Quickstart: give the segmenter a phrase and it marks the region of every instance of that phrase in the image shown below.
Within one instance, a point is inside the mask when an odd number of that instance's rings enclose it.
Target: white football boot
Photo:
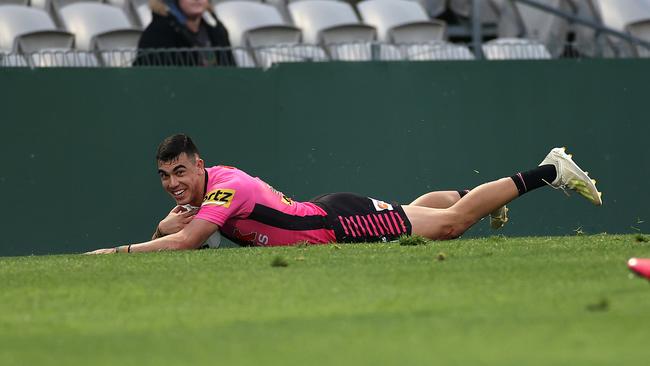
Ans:
[[[509,209],[504,205],[490,214],[490,227],[495,230],[502,228],[508,221],[508,216],[507,216]]]
[[[602,205],[602,193],[596,189],[596,180],[592,179],[588,176],[588,172],[583,171],[572,159],[572,155],[565,152],[565,147],[552,149],[543,161],[538,165],[554,165],[557,172],[557,176],[555,180],[547,183],[558,189],[570,189],[575,191],[596,205]]]

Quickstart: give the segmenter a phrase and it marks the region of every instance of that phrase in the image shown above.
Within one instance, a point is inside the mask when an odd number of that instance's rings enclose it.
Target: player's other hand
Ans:
[[[176,233],[183,229],[193,218],[199,210],[187,210],[182,206],[175,206],[169,213],[158,225],[158,230],[164,235],[168,235]]]
[[[83,253],[86,255],[105,254],[112,254],[116,253],[116,248],[102,248],[104,249],[99,249],[89,252]]]

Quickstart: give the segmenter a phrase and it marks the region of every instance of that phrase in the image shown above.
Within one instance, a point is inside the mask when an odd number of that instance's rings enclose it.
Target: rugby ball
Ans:
[[[217,230],[217,231],[212,234],[204,244],[205,245],[206,245],[210,248],[217,248],[220,246],[221,240],[221,236],[220,231]]]
[[[220,246],[221,240],[221,235],[219,231],[217,230],[216,232],[211,235],[205,243],[203,243],[203,246],[207,245],[210,248],[217,248]],[[185,211],[193,210],[197,210],[200,208],[189,204],[188,204],[181,206],[183,207]]]

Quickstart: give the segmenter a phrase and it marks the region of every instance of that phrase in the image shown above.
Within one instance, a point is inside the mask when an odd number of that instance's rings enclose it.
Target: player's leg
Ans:
[[[417,198],[412,202],[408,205],[419,206],[433,208],[449,208],[461,199],[462,193],[458,191],[436,191],[427,193]]]
[[[449,208],[457,202],[470,191],[468,190],[462,190],[458,191],[437,191],[424,194],[409,204],[410,205],[434,208]],[[490,225],[492,229],[500,229],[508,222],[508,208],[505,206],[501,206],[490,213]]]
[[[459,236],[479,220],[517,197],[518,193],[517,187],[511,178],[505,178],[480,185],[471,191],[450,208],[440,209],[411,205],[405,205],[403,208],[412,226],[412,234],[426,237],[435,240],[453,239]]]
[[[532,190],[548,185],[558,188],[574,190],[596,205],[602,204],[601,197],[595,186],[595,180],[589,178],[587,174],[572,161],[571,155],[566,154],[563,148],[556,148],[551,151],[537,168],[481,185],[471,191],[452,206],[446,209],[437,209],[419,206],[403,206],[404,210],[412,225],[412,233],[434,239],[451,239],[459,236],[481,218],[501,207],[512,200]]]

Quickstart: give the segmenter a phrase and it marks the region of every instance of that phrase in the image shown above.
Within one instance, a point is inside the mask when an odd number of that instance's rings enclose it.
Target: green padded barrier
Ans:
[[[499,234],[510,236],[647,231],[650,220],[649,198],[648,99],[650,92],[650,60],[562,60],[558,61],[339,63],[286,64],[268,69],[0,69],[0,150],[3,161],[0,183],[4,205],[1,216],[0,255],[14,255],[79,252],[95,248],[146,240],[173,204],[160,187],[153,156],[159,140],[172,133],[185,132],[194,137],[208,165],[231,164],[261,177],[293,198],[303,200],[324,192],[351,191],[405,203],[430,190],[464,189],[536,166],[553,146],[567,146],[577,162],[589,170],[603,192],[604,205],[598,209],[577,196],[570,197],[546,187],[511,204],[511,222]],[[494,235],[486,222],[479,222],[466,236]]]

